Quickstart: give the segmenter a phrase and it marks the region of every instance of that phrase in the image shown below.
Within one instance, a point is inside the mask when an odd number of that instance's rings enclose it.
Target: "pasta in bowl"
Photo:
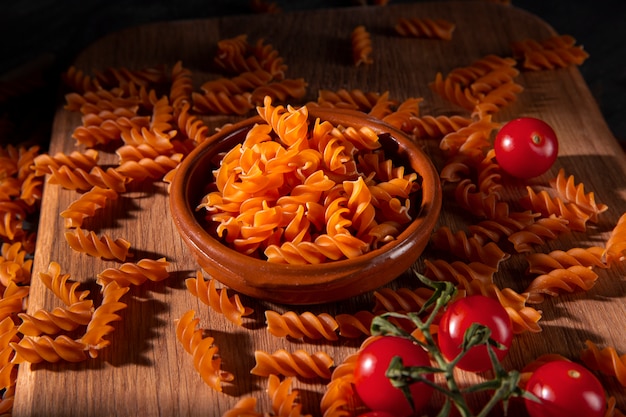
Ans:
[[[440,212],[442,195],[438,174],[429,157],[402,132],[360,112],[318,107],[274,107],[267,99],[264,107],[257,108],[259,115],[225,127],[201,144],[181,162],[170,186],[170,208],[177,230],[203,269],[220,282],[238,292],[253,297],[285,304],[315,304],[340,300],[373,290],[393,280],[411,267],[425,249]]]

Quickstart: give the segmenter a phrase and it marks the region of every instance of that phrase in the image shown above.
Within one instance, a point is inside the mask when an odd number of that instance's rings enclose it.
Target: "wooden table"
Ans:
[[[14,408],[14,416],[109,416],[113,415],[172,416],[219,416],[235,404],[241,396],[257,396],[260,410],[270,410],[265,378],[250,376],[255,349],[325,350],[339,363],[358,348],[359,340],[341,339],[336,343],[294,341],[269,335],[264,326],[265,309],[341,313],[373,308],[372,294],[329,305],[301,307],[275,305],[242,296],[243,303],[256,310],[239,328],[201,303],[186,290],[184,280],[196,274],[197,264],[179,238],[169,216],[166,183],[146,183],[123,194],[88,224],[90,229],[131,240],[134,259],[166,257],[171,263],[169,279],[132,288],[122,300],[128,304],[110,337],[111,343],[97,358],[77,363],[20,364]],[[121,66],[136,68],[181,62],[193,71],[197,85],[218,75],[210,68],[217,41],[244,33],[252,40],[263,38],[275,47],[288,65],[287,76],[308,81],[308,100],[316,100],[318,89],[356,89],[389,93],[392,98],[424,97],[422,114],[451,114],[457,111],[427,87],[439,70],[444,74],[488,54],[510,56],[510,42],[527,38],[544,39],[556,33],[540,19],[516,8],[488,2],[453,2],[392,5],[388,6],[157,23],[114,33],[93,44],[76,58],[76,66],[86,71]],[[537,116],[552,124],[560,138],[560,157],[551,172],[535,180],[536,184],[546,183],[562,166],[609,208],[586,234],[571,232],[546,245],[551,249],[603,245],[620,215],[626,211],[626,158],[607,127],[576,66],[552,71],[522,72],[517,80],[525,88],[516,101],[496,116],[501,122],[515,116]],[[589,291],[548,299],[538,307],[543,311],[542,332],[518,335],[506,363],[519,367],[543,353],[558,353],[577,359],[586,339],[626,352],[624,324],[626,284],[624,265],[601,271],[597,285]],[[50,185],[45,187],[28,311],[58,306],[58,302],[36,277],[54,261],[96,295],[95,276],[105,268],[119,265],[74,252],[63,239],[64,225],[59,213],[77,198],[77,193]],[[216,340],[224,367],[235,375],[235,383],[219,394],[203,383],[175,335],[175,321],[191,308],[196,311],[202,327]],[[404,39],[394,34],[392,27],[400,16],[444,18],[457,24],[452,41]],[[49,153],[70,152],[77,149],[71,135],[81,116],[64,110],[62,98],[57,109]],[[372,33],[374,63],[369,66],[353,66],[348,35],[360,23]],[[514,255],[496,276],[500,283],[521,291],[528,281],[523,255]],[[293,385],[300,393],[305,412],[319,415],[319,401],[326,381],[299,380]],[[463,226],[461,215],[451,202],[444,204],[441,225]],[[626,396],[614,378],[602,379],[610,394],[618,397],[618,407],[626,410]],[[204,119],[212,129],[237,119],[231,116],[212,116]],[[432,141],[424,144],[437,164],[442,159]],[[111,163],[115,156],[102,151],[101,164]],[[392,286],[412,285],[400,278]],[[525,415],[519,409],[511,415]]]

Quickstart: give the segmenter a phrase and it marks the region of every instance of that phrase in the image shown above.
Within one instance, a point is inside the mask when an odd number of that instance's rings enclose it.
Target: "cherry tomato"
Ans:
[[[606,409],[606,399],[604,390],[601,384],[594,374],[584,367],[576,363],[564,360],[556,360],[542,365],[533,372],[526,386],[526,390],[535,395],[541,402],[525,398],[526,409],[531,417],[599,417],[604,416]]]
[[[405,366],[430,366],[430,358],[423,348],[407,339],[393,336],[383,336],[363,348],[357,357],[354,374],[354,382],[357,393],[365,405],[373,411],[389,413],[396,417],[405,417],[413,414],[410,404],[400,389],[393,386],[385,374],[393,357],[400,356]],[[410,390],[416,411],[422,408],[429,402],[433,388],[421,382],[416,382],[410,386]],[[432,374],[428,378],[432,381]]]
[[[496,161],[504,171],[517,178],[526,179],[538,176],[547,171],[554,163],[558,154],[558,141],[555,133],[551,126],[539,119],[528,117],[522,117],[507,122],[497,133],[494,142],[494,146]]]
[[[502,345],[504,349],[492,348],[500,360],[507,354],[512,342],[513,334],[512,325],[508,314],[504,308],[497,300],[481,295],[472,295],[452,302],[447,308],[442,315],[439,326],[438,341],[441,352],[447,360],[451,361],[460,353],[466,330],[474,323],[482,324],[491,330],[491,338]],[[457,367],[464,370],[475,372],[486,371],[492,367],[486,345],[479,345],[471,348],[458,363]]]
[[[361,414],[357,417],[396,417],[395,415],[385,411],[372,411]]]

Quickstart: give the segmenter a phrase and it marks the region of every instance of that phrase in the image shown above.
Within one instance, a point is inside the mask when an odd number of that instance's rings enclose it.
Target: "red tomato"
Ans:
[[[508,314],[504,308],[497,300],[481,295],[472,295],[455,301],[449,305],[442,315],[439,326],[438,341],[441,352],[447,360],[452,361],[461,351],[461,347],[466,330],[474,323],[482,324],[491,330],[491,338],[504,346],[504,350],[493,347],[497,357],[501,359],[508,353],[513,337],[512,325]],[[464,370],[475,372],[486,371],[492,367],[486,345],[479,345],[470,349],[458,363],[457,367]]]
[[[538,176],[547,171],[554,163],[558,154],[558,141],[554,130],[546,123],[539,119],[528,117],[523,117],[509,121],[499,130],[495,137],[494,146],[496,161],[504,171],[518,178],[526,179]]]
[[[391,385],[386,373],[392,358],[396,356],[401,357],[405,366],[430,366],[430,358],[423,348],[409,340],[404,338],[391,336],[384,336],[372,342],[360,351],[356,362],[354,376],[354,382],[357,393],[365,405],[373,411],[386,412],[396,417],[405,417],[413,414],[410,404],[401,390]],[[416,410],[423,408],[429,402],[433,388],[421,382],[417,382],[409,387]],[[428,378],[432,380],[432,374]]]
[[[388,412],[382,411],[371,411],[363,414],[361,414],[357,417],[396,417],[395,415]]]
[[[526,386],[526,390],[535,395],[541,402],[537,402],[525,397],[526,408],[531,417],[599,417],[604,416],[606,409],[606,399],[604,390],[601,384],[594,374],[584,367],[576,363],[563,360],[556,360],[542,365],[533,372]]]

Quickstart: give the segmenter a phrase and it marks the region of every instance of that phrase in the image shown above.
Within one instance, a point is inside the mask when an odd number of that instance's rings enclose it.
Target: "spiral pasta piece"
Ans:
[[[19,332],[28,336],[39,336],[42,334],[52,335],[57,334],[63,331],[69,332],[77,329],[78,327],[86,325],[90,322],[94,311],[92,300],[83,300],[75,303],[64,308],[58,307],[51,311],[43,310],[39,310],[32,314],[21,313],[18,315],[23,322],[19,325]]]
[[[541,245],[545,243],[545,239],[556,239],[562,233],[570,231],[567,220],[553,216],[538,219],[520,230],[516,231],[508,236],[508,240],[513,244],[516,251],[520,253],[525,252],[531,252],[533,245]]]
[[[446,226],[442,226],[433,233],[431,240],[435,248],[447,251],[464,260],[469,261],[479,262],[495,268],[503,261],[509,258],[510,254],[505,253],[498,245],[493,242],[489,242],[485,244],[481,243],[476,237],[468,236],[465,232],[461,231],[454,233]]]
[[[173,147],[172,140],[176,134],[176,130],[173,129],[165,131],[155,128],[142,127],[140,128],[132,128],[121,133],[121,138],[125,144],[137,146],[144,143],[148,144],[163,154],[169,152]]]
[[[561,292],[573,293],[576,289],[586,291],[594,286],[599,275],[591,269],[587,267],[579,265],[575,265],[567,268],[555,269],[547,273],[536,276],[524,292],[529,293],[529,302],[534,303],[539,303],[543,301],[546,294],[555,297]]]
[[[58,298],[67,306],[70,306],[87,298],[90,292],[89,290],[79,291],[80,283],[75,281],[70,281],[70,274],[61,274],[61,265],[53,261],[49,263],[47,271],[39,273],[39,277],[42,283]]]
[[[353,62],[355,66],[373,64],[373,60],[371,56],[372,50],[372,46],[371,35],[363,25],[359,25],[352,30],[351,39]]]
[[[537,193],[529,186],[527,186],[527,196],[522,200],[522,204],[533,211],[541,213],[545,217],[549,217],[553,215],[567,220],[569,229],[582,232],[586,231],[586,224],[590,216],[575,205],[564,201],[559,197],[552,197],[545,189]]]
[[[318,93],[317,103],[321,106],[330,107],[344,108],[369,112],[373,108],[380,98],[380,94],[373,92],[366,92],[360,89],[346,90],[348,89],[341,89],[334,91],[325,89],[321,89]]]
[[[252,309],[243,305],[238,294],[229,297],[226,288],[217,289],[214,279],[205,280],[202,271],[198,271],[196,278],[190,278],[185,281],[186,286],[189,292],[218,313],[223,314],[225,318],[239,326],[243,325],[243,317],[247,316],[253,313]]]
[[[604,256],[608,265],[611,265],[622,260],[626,254],[626,214],[624,212],[618,220],[611,233],[607,241]]]
[[[104,110],[114,111],[115,109],[124,108],[136,110],[140,101],[136,98],[128,98],[122,97],[124,91],[120,89],[112,90],[100,89],[96,91],[88,91],[83,94],[71,93],[65,95],[66,103],[64,107],[67,111],[78,112],[83,114],[94,113],[98,113]]]
[[[16,355],[12,361],[17,364],[26,362],[33,363],[47,362],[54,363],[61,361],[74,362],[80,362],[86,360],[85,347],[83,343],[76,341],[65,335],[61,335],[54,339],[46,335],[38,337],[25,336],[18,342],[12,342],[11,347],[15,350]]]
[[[70,153],[59,152],[53,155],[51,155],[44,153],[36,156],[33,161],[34,165],[35,174],[41,176],[52,173],[50,168],[52,167],[58,170],[63,165],[67,166],[72,169],[76,169],[79,168],[85,171],[88,171],[97,165],[99,157],[98,151],[92,149],[88,149],[83,152],[77,151],[73,151]]]
[[[90,190],[83,194],[76,200],[69,205],[65,210],[60,213],[60,216],[64,218],[64,224],[66,228],[81,227],[85,218],[93,217],[98,210],[104,208],[107,202],[118,199],[118,193],[114,190],[97,186],[95,186]]]
[[[99,116],[103,114],[114,114],[110,111],[105,110],[98,113],[89,113],[83,117],[83,125],[76,127],[72,133],[72,137],[76,140],[77,144],[81,144],[88,147],[94,147],[98,145],[106,145],[112,142],[120,140],[124,134],[128,134],[131,129],[135,129],[140,130],[149,126],[149,118],[144,116],[119,116],[112,118],[103,119]]]
[[[9,390],[15,385],[17,378],[17,365],[12,362],[15,355],[14,351],[9,344],[19,342],[19,337],[17,336],[18,330],[17,326],[14,323],[12,318],[7,317],[0,322],[0,389],[5,390]],[[2,404],[0,401],[0,407]]]
[[[598,222],[598,215],[608,209],[608,205],[596,203],[594,194],[593,192],[585,193],[585,188],[583,183],[578,183],[577,185],[573,175],[566,176],[563,168],[561,168],[555,178],[550,181],[550,185],[555,189],[560,197],[567,201],[576,205],[581,210],[589,216],[589,221],[594,222]]]
[[[448,262],[442,259],[436,259],[430,260],[426,259],[425,264],[424,276],[441,281],[447,281],[457,283],[467,280],[469,281],[478,280],[485,284],[489,284],[493,283],[493,278],[498,269],[480,262],[473,262],[467,263],[459,261]]]
[[[270,73],[274,79],[282,79],[287,68],[284,62],[284,60],[271,44],[264,43],[263,39],[259,39],[253,46],[248,42],[246,34],[218,41],[218,50],[214,60],[218,66],[229,72],[237,74],[261,69]]]
[[[177,122],[179,133],[192,140],[193,140],[196,145],[201,143],[209,136],[208,127],[200,117],[190,113],[191,107],[190,103],[183,103],[179,111]]]
[[[24,309],[24,304],[29,293],[29,287],[15,284],[14,282],[9,282],[9,285],[4,290],[0,299],[0,321],[7,317],[15,315],[22,312]]]
[[[542,41],[537,41],[533,39],[526,39],[512,43],[513,54],[517,57],[523,60],[522,65],[524,69],[535,71],[562,68],[572,65],[581,65],[588,58],[589,54],[580,46],[575,45],[575,39],[568,35],[557,35]]]
[[[138,181],[142,181],[147,179],[154,180],[162,178],[170,171],[177,167],[183,158],[183,154],[177,153],[169,156],[161,155],[157,155],[154,159],[150,158],[143,158],[138,161],[127,161],[121,164],[116,170],[126,177]]]
[[[567,268],[575,265],[589,267],[608,268],[603,259],[604,248],[593,246],[588,248],[573,248],[566,251],[560,250],[555,250],[548,253],[531,253],[527,255],[528,267],[528,272],[541,274],[548,273],[550,270]]]
[[[371,336],[370,328],[374,315],[372,312],[365,310],[361,310],[351,314],[346,313],[335,315],[335,320],[338,325],[339,333],[342,337],[351,338],[358,338],[362,336]]]
[[[302,99],[306,94],[306,89],[308,84],[302,77],[297,79],[284,79],[259,86],[253,90],[249,98],[252,105],[261,105],[264,101],[265,97],[271,97],[274,101],[285,102],[289,99]]]
[[[501,206],[506,208],[505,212],[495,216],[488,216],[490,219],[468,226],[468,231],[481,242],[493,241],[498,242],[501,238],[510,236],[518,231],[522,230],[527,227],[536,222],[537,217],[541,214],[529,212],[509,212],[507,204]]]
[[[483,118],[495,113],[516,100],[520,93],[522,93],[524,89],[522,85],[512,81],[496,86],[485,94],[478,97],[474,110],[478,110],[481,118]]]
[[[171,78],[172,78],[169,95],[173,110],[178,113],[184,104],[190,104],[192,100],[191,95],[193,88],[192,71],[182,65],[182,61],[177,61],[171,71]]]
[[[93,231],[84,231],[78,227],[67,231],[64,235],[66,240],[71,248],[77,252],[86,254],[98,258],[119,260],[124,261],[130,255],[129,251],[131,244],[126,240],[122,238],[113,239],[109,235],[105,234],[100,237]]]
[[[121,287],[128,287],[132,285],[138,286],[149,280],[154,282],[158,282],[166,279],[170,276],[167,269],[171,264],[164,258],[160,258],[156,260],[145,258],[135,263],[125,263],[115,268],[108,268],[98,274],[96,282],[103,287],[114,281]]]
[[[381,288],[373,292],[376,302],[374,308],[375,312],[385,311],[390,312],[409,312],[420,311],[428,299],[432,296],[433,292],[431,289],[420,287],[413,289],[402,287],[397,289],[385,288]]]
[[[486,116],[495,112],[505,105],[514,100],[517,94],[522,91],[521,85],[517,84],[511,80],[518,74],[514,68],[516,61],[512,58],[505,58],[491,54],[478,59],[468,66],[455,68],[444,77],[442,73],[437,73],[435,79],[430,85],[433,90],[445,99],[467,110],[474,111],[477,107],[482,106],[481,116]]]
[[[267,330],[273,335],[279,337],[284,337],[288,336],[297,339],[307,338],[311,340],[322,339],[333,341],[338,339],[336,332],[338,324],[334,318],[327,313],[323,313],[316,315],[310,312],[306,312],[299,314],[293,311],[288,311],[282,314],[271,310],[266,310],[265,314],[267,326]]]
[[[448,116],[444,115],[435,116],[429,115],[425,115],[412,120],[413,129],[412,133],[420,138],[439,138],[468,126],[472,123],[471,119],[463,116],[457,115]]]
[[[473,122],[467,126],[447,134],[441,139],[439,148],[445,153],[448,158],[460,153],[465,153],[469,151],[467,150],[488,148],[490,145],[490,138],[492,131],[498,127],[498,124],[492,121],[490,116]]]
[[[416,126],[419,122],[420,116],[420,103],[423,102],[423,98],[415,97],[408,98],[400,103],[396,106],[395,101],[388,99],[388,92],[386,92],[377,103],[370,114],[403,131],[414,134],[416,130]],[[377,110],[379,103],[384,105],[383,110]],[[395,110],[389,110],[394,107],[395,107]]]
[[[242,34],[235,37],[222,39],[217,42],[217,53],[214,59],[215,63],[227,70],[229,63],[233,62],[236,57],[241,57],[248,53],[250,46],[247,39],[247,35]],[[233,72],[240,72],[237,68],[233,68]]]
[[[209,92],[203,94],[196,92],[191,93],[194,105],[193,110],[202,114],[244,115],[254,108],[250,98],[250,93],[229,95],[221,91],[217,93]]]
[[[200,87],[203,92],[208,93],[215,93],[222,92],[230,95],[241,94],[245,92],[251,92],[256,88],[269,83],[274,77],[268,72],[264,70],[256,70],[254,71],[245,72],[231,78],[224,77],[214,80],[207,81]]]
[[[293,381],[293,377],[288,377],[282,380],[276,375],[270,374],[268,378],[267,392],[270,398],[274,415],[278,417],[311,417],[311,415],[302,415],[302,405],[299,401],[299,391],[291,388]]]
[[[282,375],[288,377],[316,378],[329,379],[331,375],[330,369],[334,363],[333,359],[326,353],[321,350],[311,354],[301,349],[289,353],[286,349],[279,349],[272,353],[260,350],[255,350],[255,366],[251,369],[250,373],[258,376],[268,376],[272,374]]]
[[[72,65],[60,75],[62,82],[72,90],[81,93],[88,91],[96,91],[102,87],[97,79],[87,74],[73,65]]]
[[[455,24],[445,19],[438,19],[413,17],[411,18],[399,18],[395,26],[395,31],[400,35],[406,37],[427,38],[434,39],[451,40],[456,26]]]
[[[167,77],[164,68],[150,67],[139,69],[132,69],[125,67],[109,67],[104,70],[95,72],[95,74],[101,85],[105,87],[124,86],[128,84],[132,84],[142,86],[147,86],[153,84],[157,84],[165,82]]]
[[[478,103],[478,100],[471,95],[470,91],[448,77],[444,77],[442,73],[437,73],[434,80],[430,85],[431,89],[447,101],[460,107],[467,110],[473,110]]]
[[[235,378],[232,373],[221,370],[221,358],[217,357],[218,352],[218,348],[214,343],[213,337],[203,337],[202,330],[196,327],[199,321],[195,316],[195,311],[189,309],[176,323],[176,335],[177,339],[182,345],[186,352],[192,355],[194,367],[206,384],[218,392],[222,392],[222,382],[227,381],[231,381]]]
[[[105,170],[99,166],[95,166],[88,172],[80,168],[72,169],[65,165],[61,165],[58,169],[51,167],[51,175],[48,180],[48,184],[57,184],[66,189],[72,190],[87,191],[96,186],[103,188],[109,188],[119,193],[125,192],[128,178],[112,168],[108,168]]]
[[[121,316],[117,313],[126,308],[127,304],[119,300],[129,291],[129,287],[121,287],[115,282],[111,282],[102,288],[103,298],[101,303],[95,310],[88,324],[85,332],[79,340],[80,343],[84,345],[91,358],[96,358],[100,350],[110,345],[111,342],[105,338],[115,330],[111,324],[112,322],[121,320]]]
[[[593,342],[587,339],[585,342],[586,347],[581,353],[581,359],[584,364],[591,369],[599,371],[605,375],[614,376],[622,386],[626,387],[626,355],[620,355],[615,348],[610,346],[601,349]]]
[[[27,253],[21,242],[16,242],[14,243],[3,243],[0,247],[0,283],[6,288],[11,281],[17,284],[30,283],[33,260],[26,258]]]

